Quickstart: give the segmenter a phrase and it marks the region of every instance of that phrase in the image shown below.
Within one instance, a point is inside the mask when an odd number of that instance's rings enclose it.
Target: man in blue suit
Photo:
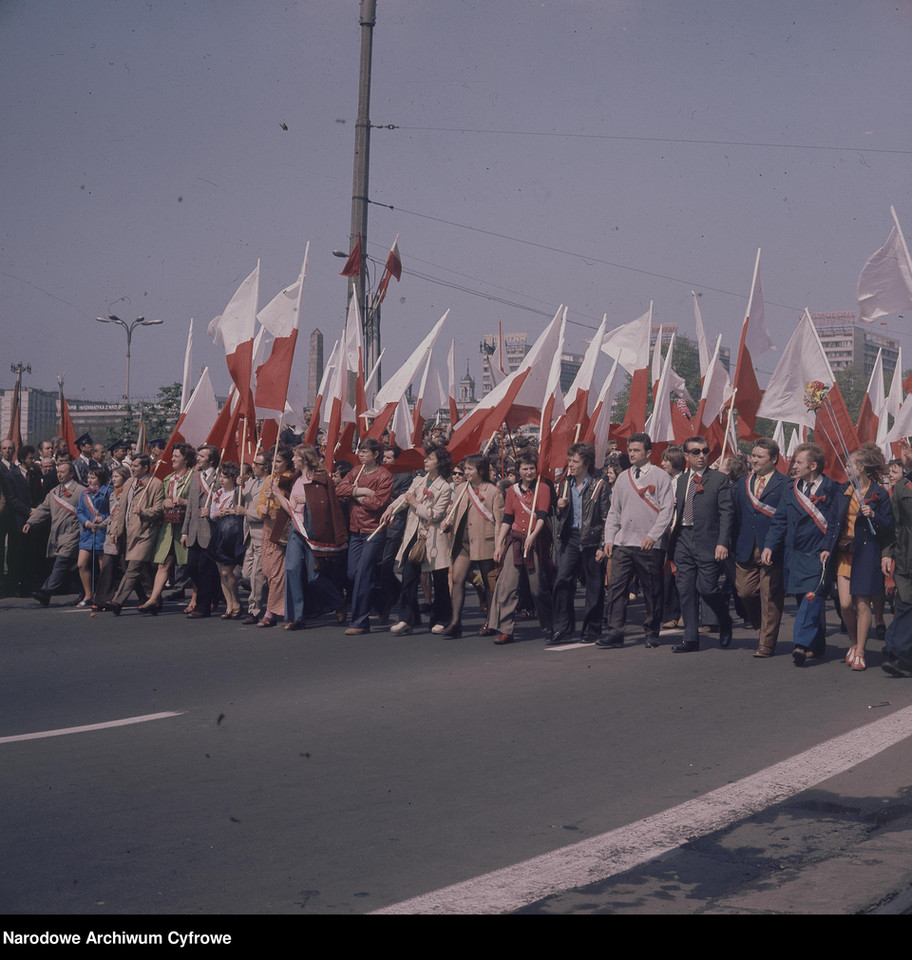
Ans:
[[[821,447],[811,442],[798,445],[792,461],[795,477],[794,485],[786,490],[772,519],[761,556],[761,562],[767,566],[773,564],[774,558],[784,547],[786,560],[786,590],[795,597],[798,607],[793,630],[794,645],[793,658],[796,666],[803,666],[809,658],[823,659],[825,652],[825,600],[828,584],[830,554],[838,536],[848,498],[842,496],[842,486],[823,474],[825,455]]]
[[[754,629],[759,631],[758,644],[754,658],[769,658],[774,654],[780,628],[785,594],[782,547],[778,549],[770,565],[761,564],[761,555],[770,526],[789,481],[778,469],[780,451],[777,442],[768,438],[760,438],[755,444],[750,456],[752,473],[736,482],[732,489],[735,511],[734,548],[735,570],[735,588]]]

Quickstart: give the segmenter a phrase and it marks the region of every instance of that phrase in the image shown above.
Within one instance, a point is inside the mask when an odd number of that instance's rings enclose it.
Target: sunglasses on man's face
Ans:
[[[710,451],[709,447],[701,447],[699,448],[691,448],[686,452],[691,455],[708,455]]]

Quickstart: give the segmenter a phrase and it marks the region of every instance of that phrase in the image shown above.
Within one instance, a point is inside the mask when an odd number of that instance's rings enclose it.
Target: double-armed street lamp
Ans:
[[[121,326],[126,331],[127,339],[126,364],[126,379],[125,400],[128,407],[130,402],[130,376],[131,342],[134,328],[138,326],[148,326],[161,324],[163,320],[148,320],[143,317],[139,317],[135,320],[129,323],[115,315],[110,315],[106,317],[97,317],[96,320],[103,323],[115,323]]]

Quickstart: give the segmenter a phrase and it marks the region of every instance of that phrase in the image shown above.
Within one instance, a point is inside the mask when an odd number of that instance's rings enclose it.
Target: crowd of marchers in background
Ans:
[[[590,443],[574,443],[558,476],[541,476],[534,439],[514,436],[453,464],[444,428],[430,426],[425,433],[424,461],[407,469],[389,438],[359,442],[356,462],[325,463],[325,452],[286,431],[276,447],[257,450],[250,465],[225,461],[216,447],[174,444],[166,472],[155,468],[166,442],[154,439],[145,453],[124,439],[105,449],[84,433],[75,459],[60,439],[34,446],[0,442],[0,564],[6,595],[34,598],[42,608],[77,590],[73,605],[98,613],[181,614],[191,620],[217,616],[253,627],[297,630],[327,618],[352,638],[387,630],[398,637],[427,626],[432,636],[462,637],[467,609],[478,608],[479,633],[499,645],[538,638],[550,647],[579,642],[610,650],[638,641],[657,649],[669,635],[673,653],[695,653],[713,636],[726,649],[736,628],[756,635],[755,659],[775,656],[787,597],[796,605],[790,656],[798,667],[826,659],[826,603],[833,603],[849,643],[839,654],[852,671],[864,672],[872,636],[883,646],[881,667],[892,676],[912,678],[912,448],[903,440],[899,458],[887,461],[874,443],[850,454],[849,484],[828,477],[824,451],[813,443],[800,444],[785,468],[776,442],[762,437],[750,449],[709,465],[709,443],[698,435],[655,456],[648,434],[633,434],[622,454],[611,444],[602,464]],[[643,602],[637,629],[630,624],[635,599]]]

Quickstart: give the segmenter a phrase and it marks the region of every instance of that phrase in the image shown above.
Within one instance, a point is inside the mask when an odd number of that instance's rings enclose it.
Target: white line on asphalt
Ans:
[[[765,770],[627,826],[490,873],[375,911],[380,914],[497,914],[516,910],[543,897],[610,878],[671,851],[688,841],[709,834],[785,800],[851,768],[912,735],[912,706],[825,742]]]
[[[6,737],[0,737],[0,744],[14,742],[39,739],[111,728],[168,718],[182,715],[182,712],[162,712],[154,714],[133,717],[87,725],[18,735]]]

